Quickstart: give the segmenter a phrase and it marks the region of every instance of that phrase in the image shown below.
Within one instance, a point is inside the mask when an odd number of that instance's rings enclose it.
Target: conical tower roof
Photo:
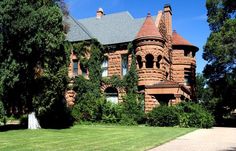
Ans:
[[[144,22],[138,33],[136,37],[136,39],[147,37],[161,37],[161,35],[158,29],[157,29],[153,20],[150,13],[148,13],[148,14],[145,21]]]
[[[198,47],[195,46],[181,36],[175,31],[177,30],[174,30],[172,34],[172,45],[175,46],[188,46],[195,47],[198,51]]]

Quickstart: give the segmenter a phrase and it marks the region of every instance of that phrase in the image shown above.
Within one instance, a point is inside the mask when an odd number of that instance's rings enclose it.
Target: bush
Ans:
[[[106,100],[102,106],[102,122],[107,123],[118,123],[121,119],[121,115],[123,111],[123,109],[121,105],[119,104],[115,104],[110,102],[106,102]]]
[[[126,114],[122,116],[124,117],[124,119],[123,121],[127,120],[127,118],[130,118],[129,122],[131,120],[135,121],[135,123],[141,124],[145,123],[144,118],[145,114],[144,113],[144,98],[143,100],[142,96],[138,96],[137,94],[128,93],[123,99],[122,105],[123,107],[123,114]],[[131,123],[126,123],[129,124]]]
[[[22,115],[20,118],[20,124],[24,127],[26,128],[28,125],[28,115],[24,114],[26,115]]]
[[[0,126],[2,122],[2,125],[5,121],[4,122],[5,115],[5,111],[4,106],[1,100],[0,103]]]
[[[147,114],[147,124],[151,126],[175,126],[179,125],[179,114],[178,110],[174,107],[170,106],[158,106],[160,107],[155,107],[152,111]]]
[[[83,122],[87,121],[94,122],[113,123],[119,123],[123,109],[121,105],[120,104],[116,104],[109,102],[108,102],[103,98],[102,97],[97,99],[92,100],[92,101],[88,99],[87,102],[95,102],[91,108],[90,105],[90,104],[79,103],[74,106],[72,110],[72,115],[74,118],[76,122]],[[93,99],[93,97],[90,98]],[[86,102],[85,100],[84,102]]]
[[[136,121],[131,117],[130,117],[126,114],[122,114],[121,119],[119,123],[119,124],[124,125],[137,125],[138,124],[137,121]]]
[[[192,127],[205,128],[209,128],[213,126],[214,124],[214,117],[204,108],[201,105],[193,103],[194,102],[183,102],[178,105],[175,107],[179,110],[180,116],[180,126],[183,127]]]

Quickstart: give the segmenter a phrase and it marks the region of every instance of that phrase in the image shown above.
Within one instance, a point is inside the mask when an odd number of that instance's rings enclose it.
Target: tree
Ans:
[[[4,0],[0,2],[0,28],[1,32],[0,39],[0,86],[0,100],[2,100],[7,109],[8,116],[9,114],[20,115],[24,112],[36,111],[36,114],[39,118],[41,123],[52,125],[63,123],[62,114],[68,111],[63,112],[63,108],[65,107],[64,93],[67,83],[67,68],[69,61],[68,56],[68,52],[65,46],[65,35],[63,29],[63,23],[62,19],[63,13],[60,7],[64,7],[62,1],[50,0]]]
[[[207,0],[206,5],[208,12],[208,21],[211,31],[212,31],[209,37],[208,36],[207,42],[204,48],[203,58],[208,62],[204,70],[204,75],[208,81],[209,87],[211,87],[213,91],[213,95],[219,99],[220,99],[222,103],[221,106],[229,112],[236,108],[236,74],[236,42],[235,44],[236,38],[236,1],[232,0]]]

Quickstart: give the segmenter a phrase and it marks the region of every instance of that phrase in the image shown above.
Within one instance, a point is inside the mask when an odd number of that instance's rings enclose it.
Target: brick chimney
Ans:
[[[96,17],[97,19],[101,19],[104,14],[104,12],[102,8],[99,8],[96,13]]]
[[[164,8],[164,12],[165,22],[167,30],[167,34],[170,36],[172,36],[172,10],[170,4],[165,4]]]

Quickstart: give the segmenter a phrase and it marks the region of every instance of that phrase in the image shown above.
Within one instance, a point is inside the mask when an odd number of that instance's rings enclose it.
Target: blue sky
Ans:
[[[201,73],[206,63],[202,58],[203,47],[206,42],[208,36],[209,36],[210,32],[207,21],[207,11],[205,7],[205,0],[145,0],[65,0],[69,9],[70,15],[77,19],[85,18],[90,17],[94,17],[96,14],[96,10],[100,7],[102,7],[105,13],[108,14],[124,11],[129,11],[134,18],[138,18],[145,17],[149,11],[153,15],[157,14],[160,9],[161,11],[166,3],[170,4],[172,8],[173,20],[173,30],[175,29],[178,33],[190,42],[200,48],[196,55],[197,64],[197,72]]]

